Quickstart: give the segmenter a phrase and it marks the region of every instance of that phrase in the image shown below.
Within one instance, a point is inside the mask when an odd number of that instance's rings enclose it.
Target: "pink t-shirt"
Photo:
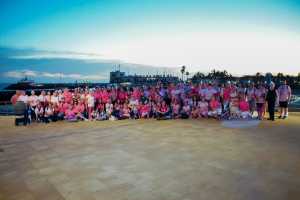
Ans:
[[[246,112],[249,111],[249,105],[247,101],[243,100],[239,102],[239,108],[242,112]]]
[[[220,107],[220,103],[216,100],[211,100],[210,102],[210,106],[212,110],[214,110]]]
[[[279,101],[283,102],[288,101],[291,95],[291,90],[290,86],[286,85],[281,85],[278,89],[279,97]]]
[[[64,92],[63,95],[65,99],[65,102],[70,103],[72,102],[72,93],[70,92]]]

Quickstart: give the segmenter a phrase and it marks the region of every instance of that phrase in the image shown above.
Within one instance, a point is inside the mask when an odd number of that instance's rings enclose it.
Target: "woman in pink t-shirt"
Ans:
[[[251,116],[249,104],[243,96],[239,102],[240,117],[244,119],[250,118]]]

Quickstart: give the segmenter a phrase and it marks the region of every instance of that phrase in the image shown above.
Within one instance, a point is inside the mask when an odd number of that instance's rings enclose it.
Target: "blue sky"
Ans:
[[[32,70],[28,59],[56,58],[61,51],[60,59],[66,55],[66,51],[85,54],[85,59],[90,59],[89,54],[97,55],[97,60],[102,64],[104,59],[131,63],[149,65],[156,67],[177,67],[186,64],[191,71],[208,71],[212,68],[226,69],[235,74],[255,73],[256,71],[267,72],[281,72],[295,74],[300,71],[300,62],[298,54],[300,50],[300,1],[280,0],[225,1],[184,0],[143,0],[120,1],[116,0],[46,0],[42,1],[34,0],[1,0],[0,5],[0,46],[12,49],[30,49],[42,50],[41,54],[36,52],[28,57],[20,55],[0,60],[1,73],[5,75],[10,71],[16,71],[20,67],[7,61],[7,59],[23,59],[23,70]],[[60,66],[70,72],[70,66]],[[76,56],[83,56],[78,54],[72,54],[72,59],[76,59]],[[84,64],[83,69],[75,72],[84,74]],[[5,57],[2,50],[2,58]],[[100,67],[98,73],[102,73]]]

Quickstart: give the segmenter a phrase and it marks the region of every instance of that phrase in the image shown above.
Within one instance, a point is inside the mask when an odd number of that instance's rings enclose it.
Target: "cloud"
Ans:
[[[9,78],[16,78],[18,79],[26,77],[24,76],[31,77],[41,77],[57,79],[64,79],[83,80],[92,80],[90,81],[104,80],[107,78],[102,75],[98,74],[89,75],[77,74],[53,73],[36,71],[29,70],[15,70],[11,71],[8,71],[3,73],[3,76]]]
[[[2,46],[0,46],[0,55],[3,56],[10,58],[19,59],[31,59],[52,58],[67,58],[71,59],[90,60],[95,60],[102,59],[103,55],[94,53],[86,53],[71,51],[57,51],[45,50],[30,48],[13,48]]]
[[[3,76],[11,78],[22,78],[26,76],[32,77],[36,77],[37,76],[37,72],[30,70],[24,70],[20,71],[14,70],[15,71],[11,71],[5,72],[4,71]]]

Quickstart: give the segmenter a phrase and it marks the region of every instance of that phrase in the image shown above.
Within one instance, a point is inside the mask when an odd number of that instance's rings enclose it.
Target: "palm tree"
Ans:
[[[187,67],[183,65],[181,68],[180,72],[181,72],[182,76],[182,80],[183,82],[183,78],[186,68]]]

